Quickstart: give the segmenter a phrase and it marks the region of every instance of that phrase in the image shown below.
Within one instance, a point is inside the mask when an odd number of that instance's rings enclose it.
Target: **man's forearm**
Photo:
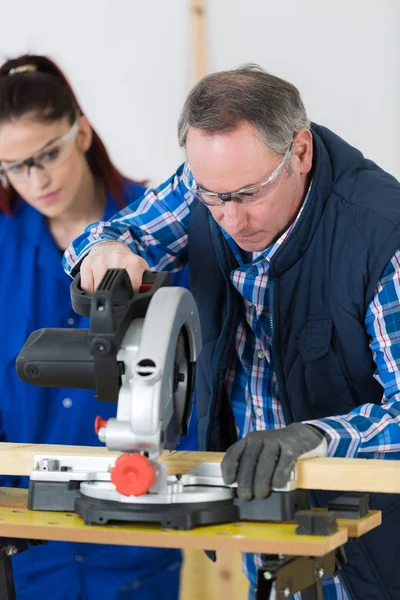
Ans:
[[[307,423],[314,425],[326,432],[330,439],[327,452],[327,456],[347,457],[400,459],[400,401],[394,399],[390,402],[385,402],[379,405],[371,404],[361,405],[346,415],[325,418],[318,420],[307,421]]]
[[[121,242],[128,246],[135,253],[142,257],[154,271],[168,270],[173,271],[179,270],[185,263],[187,255],[187,233],[190,216],[190,209],[193,198],[184,185],[182,179],[182,166],[174,175],[156,189],[147,191],[144,196],[122,210],[113,218],[109,221],[92,224],[70,245],[64,256],[64,268],[68,274],[73,274],[85,257],[95,245],[105,241]]]

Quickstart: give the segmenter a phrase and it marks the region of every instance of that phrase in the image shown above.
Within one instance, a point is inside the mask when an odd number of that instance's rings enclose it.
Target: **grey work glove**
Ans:
[[[225,484],[230,485],[237,482],[237,489],[238,497],[243,500],[250,500],[254,497],[259,499],[268,497],[272,488],[281,488],[289,481],[291,473],[298,458],[325,456],[327,449],[327,439],[322,431],[310,425],[299,423],[294,423],[282,429],[257,431],[251,432],[242,439],[231,446],[227,451],[221,465],[222,475]]]

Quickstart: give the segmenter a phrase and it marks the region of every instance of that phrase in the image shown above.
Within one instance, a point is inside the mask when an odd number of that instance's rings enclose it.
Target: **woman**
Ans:
[[[70,279],[64,274],[61,264],[62,253],[68,245],[89,223],[111,217],[118,209],[140,197],[145,189],[141,184],[125,179],[112,164],[104,146],[80,108],[71,87],[58,67],[47,58],[27,55],[5,63],[0,69],[0,245],[1,250],[0,321],[0,378],[2,389],[0,404],[0,433],[2,441],[57,444],[95,445],[99,443],[92,424],[100,408],[91,390],[37,388],[20,382],[15,371],[15,359],[30,332],[43,327],[87,327],[89,322],[72,311],[69,293]],[[13,561],[18,600],[30,600],[35,597],[57,600],[129,600],[174,599],[178,597],[180,552],[173,550],[50,542],[16,556]],[[28,481],[2,477],[0,485],[25,486]],[[104,419],[115,415],[116,405],[101,405],[101,412]]]

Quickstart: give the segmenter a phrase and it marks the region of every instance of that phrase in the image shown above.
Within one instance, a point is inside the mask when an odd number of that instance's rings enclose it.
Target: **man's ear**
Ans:
[[[93,131],[91,126],[88,120],[84,114],[79,119],[79,129],[78,133],[77,138],[78,145],[81,151],[85,153],[88,151],[91,146],[93,138]]]
[[[299,170],[301,174],[305,175],[311,172],[313,160],[313,139],[311,131],[306,128],[301,128],[296,134],[293,143],[292,158],[298,161]]]

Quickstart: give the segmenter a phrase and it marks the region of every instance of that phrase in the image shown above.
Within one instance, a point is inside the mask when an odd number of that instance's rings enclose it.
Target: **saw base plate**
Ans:
[[[74,510],[84,521],[86,525],[103,524],[110,522],[151,522],[159,523],[162,527],[183,530],[189,530],[200,525],[208,525],[233,521],[237,520],[237,510],[232,500],[212,501],[200,503],[184,503],[148,505],[124,504],[112,501],[90,498],[80,494],[76,497]]]

